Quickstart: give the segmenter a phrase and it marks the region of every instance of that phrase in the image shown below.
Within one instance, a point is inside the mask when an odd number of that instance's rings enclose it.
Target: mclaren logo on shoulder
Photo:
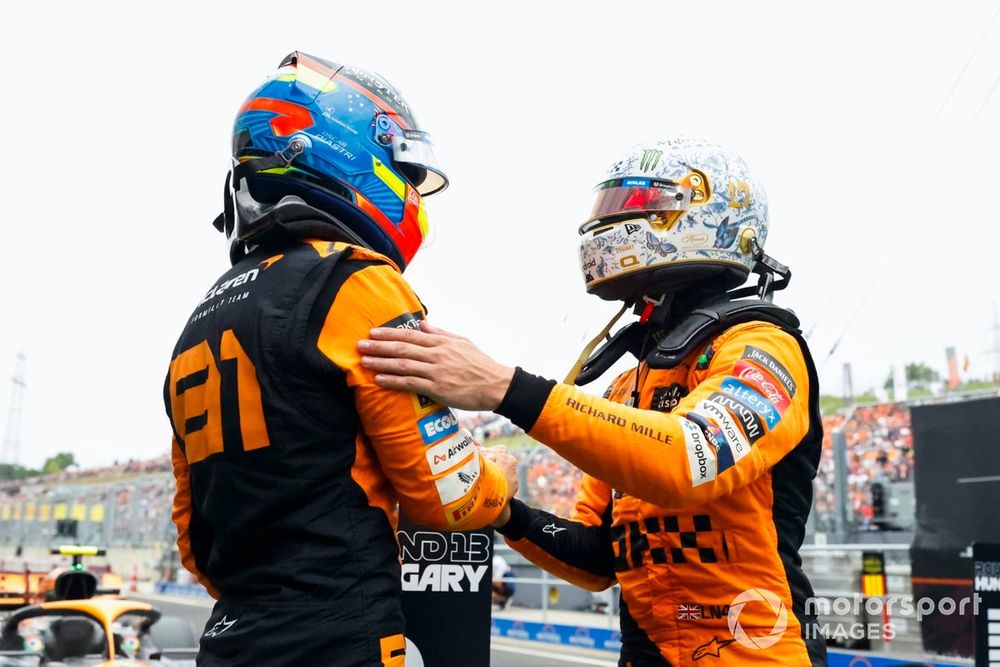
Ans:
[[[279,254],[268,258],[260,262],[258,266],[259,266],[266,270],[279,261],[284,257],[284,254]]]
[[[662,151],[654,149],[647,149],[643,151],[640,163],[640,170],[644,172],[650,171],[656,168],[662,156]]]

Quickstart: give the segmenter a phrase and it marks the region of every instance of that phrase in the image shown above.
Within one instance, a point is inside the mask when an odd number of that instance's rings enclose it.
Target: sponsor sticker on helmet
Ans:
[[[465,429],[461,429],[457,434],[428,448],[425,454],[432,474],[437,475],[455,466],[472,453],[475,448],[475,443],[471,434]]]
[[[726,377],[720,385],[721,390],[745,403],[765,421],[770,432],[782,419],[776,407],[759,393],[733,377]]]
[[[458,431],[459,425],[457,418],[450,410],[446,409],[430,415],[418,421],[418,429],[425,445],[430,445]]]
[[[709,446],[702,430],[692,422],[683,418],[680,422],[685,439],[686,449],[693,487],[712,481],[716,478],[716,471],[717,461],[714,453]]]
[[[705,399],[696,406],[693,412],[704,416],[720,428],[731,447],[734,460],[737,462],[749,453],[751,445],[747,438],[726,409],[719,404]]]
[[[627,178],[622,180],[622,187],[638,187],[645,188],[650,187],[651,183],[650,179],[644,178]]]
[[[732,375],[757,391],[774,404],[779,413],[783,415],[790,404],[790,400],[779,382],[773,379],[771,375],[755,364],[745,360],[740,360],[733,368]]]
[[[480,472],[480,458],[477,450],[468,461],[457,470],[435,481],[438,493],[442,504],[446,505],[458,501],[470,492],[478,479]]]
[[[644,172],[655,169],[659,163],[664,151],[657,149],[645,149],[643,152],[640,163],[640,169]]]
[[[796,390],[796,383],[787,369],[770,354],[760,349],[753,346],[747,345],[741,357],[757,363],[773,375],[785,388],[789,397],[794,397]]]

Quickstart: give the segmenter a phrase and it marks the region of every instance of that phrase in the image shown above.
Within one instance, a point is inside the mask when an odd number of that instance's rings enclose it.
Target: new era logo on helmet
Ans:
[[[663,152],[662,150],[652,149],[647,149],[643,151],[640,163],[640,170],[644,172],[650,171],[656,168],[662,156]]]

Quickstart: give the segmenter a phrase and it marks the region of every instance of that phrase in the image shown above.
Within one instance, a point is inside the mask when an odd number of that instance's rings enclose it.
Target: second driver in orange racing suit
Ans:
[[[510,546],[549,571],[592,591],[621,583],[622,665],[630,667],[696,665],[826,665],[824,642],[805,606],[813,592],[799,559],[821,445],[817,374],[794,315],[770,302],[771,292],[785,285],[791,272],[762,252],[767,230],[767,204],[763,190],[737,155],[711,143],[688,140],[673,140],[635,148],[615,163],[598,189],[593,215],[581,228],[581,264],[589,292],[634,306],[640,320],[619,332],[583,365],[576,384],[593,381],[627,351],[640,359],[637,367],[616,379],[603,399],[577,389],[498,364],[462,338],[424,325],[421,332],[374,331],[361,345],[365,364],[381,373],[375,379],[383,385],[418,390],[458,408],[496,410],[586,472],[572,518],[563,519],[515,500],[496,524]],[[757,285],[737,289],[752,269],[761,278]]]

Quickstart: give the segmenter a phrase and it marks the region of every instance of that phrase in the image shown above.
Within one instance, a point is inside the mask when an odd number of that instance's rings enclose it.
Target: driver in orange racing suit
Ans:
[[[373,326],[416,327],[426,311],[401,275],[427,233],[422,197],[443,189],[447,182],[435,166],[427,137],[417,126],[405,102],[387,81],[362,70],[295,53],[243,104],[234,125],[234,165],[228,180],[225,212],[215,221],[230,241],[232,264],[193,310],[175,347],[164,394],[174,433],[172,456],[177,485],[174,510],[181,561],[218,600],[201,639],[198,665],[314,665],[402,667],[405,656],[399,553],[396,537],[397,503],[415,523],[443,530],[466,530],[493,522],[517,487],[515,461],[494,451],[489,462],[449,409],[421,396],[378,387],[361,364],[356,342]]]
[[[634,149],[614,164],[599,188],[592,217],[582,226],[581,263],[589,292],[634,305],[640,321],[624,328],[583,365],[576,384],[593,381],[628,351],[640,360],[637,368],[618,376],[602,399],[573,388],[498,364],[467,340],[428,326],[408,333],[376,329],[360,346],[380,385],[419,391],[458,408],[496,410],[586,472],[572,518],[564,519],[514,500],[496,524],[510,546],[543,568],[592,591],[621,583],[622,665],[631,667],[697,665],[826,665],[825,645],[805,607],[813,593],[799,558],[822,441],[816,371],[794,314],[771,303],[770,293],[786,284],[791,272],[762,252],[768,224],[765,194],[738,156],[706,141],[674,140]],[[751,270],[761,276],[758,285],[737,289]]]

